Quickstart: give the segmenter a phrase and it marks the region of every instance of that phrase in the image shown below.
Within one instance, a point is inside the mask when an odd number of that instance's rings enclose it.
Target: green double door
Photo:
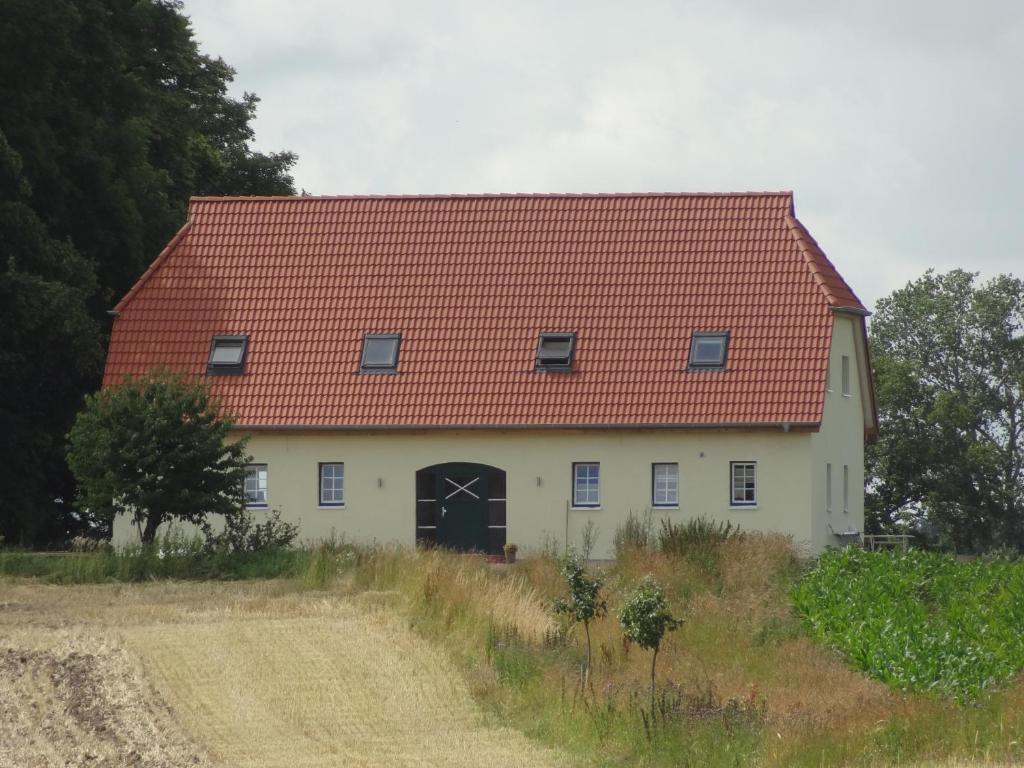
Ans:
[[[435,467],[436,499],[435,517],[437,528],[436,541],[439,546],[460,551],[472,551],[487,552],[490,547],[490,538],[488,509],[489,489],[489,467],[477,464],[458,464],[452,463]]]

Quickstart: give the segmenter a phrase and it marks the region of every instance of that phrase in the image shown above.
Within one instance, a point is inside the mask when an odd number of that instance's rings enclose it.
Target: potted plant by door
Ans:
[[[518,549],[517,545],[513,543],[506,543],[504,546],[504,554],[506,563],[511,564],[515,563]]]

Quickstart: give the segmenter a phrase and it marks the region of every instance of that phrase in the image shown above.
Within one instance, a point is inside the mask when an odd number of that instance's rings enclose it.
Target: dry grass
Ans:
[[[453,606],[500,627],[514,631],[522,640],[536,647],[542,646],[548,636],[558,630],[551,612],[539,593],[522,574],[511,572],[503,578],[495,578],[494,571],[482,563],[470,558],[454,558],[444,552],[410,552],[404,555],[411,561],[403,563],[403,568],[422,574],[420,588],[424,600],[428,603],[441,597]]]
[[[107,701],[122,720],[110,720],[106,737],[96,737],[68,705],[61,684],[39,687],[39,677],[16,676],[0,664],[0,692],[4,723],[16,723],[0,752],[0,765],[44,765],[85,764],[84,750],[104,757],[109,765],[188,765],[208,759],[175,721],[201,744],[214,764],[233,766],[396,766],[508,764],[545,767],[563,762],[556,753],[537,747],[518,732],[487,724],[446,656],[400,624],[392,612],[381,608],[394,597],[380,594],[353,599],[323,593],[299,592],[283,581],[240,584],[159,584],[120,586],[60,587],[0,584],[0,646],[23,655],[47,644],[47,637],[76,638],[51,644],[52,657],[67,659],[89,648],[91,699]],[[27,691],[36,688],[48,704],[52,726],[39,727]],[[140,749],[157,734],[161,737],[146,753]],[[97,642],[97,637],[119,638],[112,646]],[[48,751],[38,751],[43,742],[55,745]],[[145,678],[132,658],[140,659]]]

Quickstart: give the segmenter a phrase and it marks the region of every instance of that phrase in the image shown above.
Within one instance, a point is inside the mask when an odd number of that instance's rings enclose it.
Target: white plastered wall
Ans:
[[[541,546],[546,538],[579,546],[582,528],[591,520],[600,531],[593,557],[611,557],[613,535],[630,511],[641,515],[651,507],[651,465],[655,462],[679,462],[680,509],[655,511],[655,516],[681,521],[700,515],[737,524],[746,531],[783,531],[808,550],[821,547],[821,538],[812,525],[812,444],[821,441],[809,432],[713,430],[460,430],[351,432],[335,431],[254,432],[248,447],[256,462],[268,464],[268,507],[280,507],[285,518],[299,523],[301,539],[309,541],[335,536],[366,542],[395,542],[410,545],[415,541],[415,474],[418,469],[445,462],[469,462],[493,465],[507,472],[507,540],[526,548]],[[600,462],[600,509],[571,510],[572,462]],[[757,461],[757,508],[730,508],[729,461]],[[341,508],[318,508],[317,462],[345,462],[345,505]],[[115,541],[135,541],[135,531],[120,518],[115,526]]]
[[[864,417],[861,366],[857,352],[860,319],[837,314],[834,321],[830,359],[830,391],[826,391],[824,411],[820,430],[811,436],[813,541],[815,551],[828,546],[840,546],[844,541],[832,532],[864,532]],[[849,395],[843,393],[842,360],[845,355],[849,360]],[[832,499],[830,512],[826,489],[826,466],[830,462],[832,466]],[[843,483],[843,466],[849,467],[848,498],[844,506]]]

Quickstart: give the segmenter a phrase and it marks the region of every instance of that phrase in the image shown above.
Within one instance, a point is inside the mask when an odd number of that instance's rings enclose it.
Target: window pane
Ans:
[[[574,506],[597,506],[599,502],[599,464],[574,464],[574,491],[573,502]]]
[[[678,505],[678,464],[672,463],[654,464],[653,480],[654,484],[652,498],[654,505],[671,506]]]
[[[362,365],[368,367],[396,367],[399,338],[393,337],[379,337],[367,336],[364,340],[364,346],[362,360]]]
[[[241,342],[233,341],[215,341],[211,359],[214,364],[240,364],[242,360],[242,356],[243,346]]]
[[[756,504],[756,463],[737,463],[732,463],[731,500],[733,504]]]
[[[249,465],[246,469],[246,474],[243,487],[244,493],[244,500],[247,505],[265,505],[267,502],[267,465]]]
[[[570,337],[557,338],[547,337],[541,341],[541,357],[558,357],[563,358],[568,356],[571,350],[571,346],[572,342]]]
[[[696,361],[700,363],[709,363],[720,364],[721,360],[723,343],[721,339],[701,339],[696,343],[695,355]]]
[[[725,365],[727,338],[727,333],[694,333],[691,342],[689,361],[690,367],[720,367]]]
[[[344,503],[344,464],[340,463],[320,464],[320,504],[325,505],[339,505]]]

